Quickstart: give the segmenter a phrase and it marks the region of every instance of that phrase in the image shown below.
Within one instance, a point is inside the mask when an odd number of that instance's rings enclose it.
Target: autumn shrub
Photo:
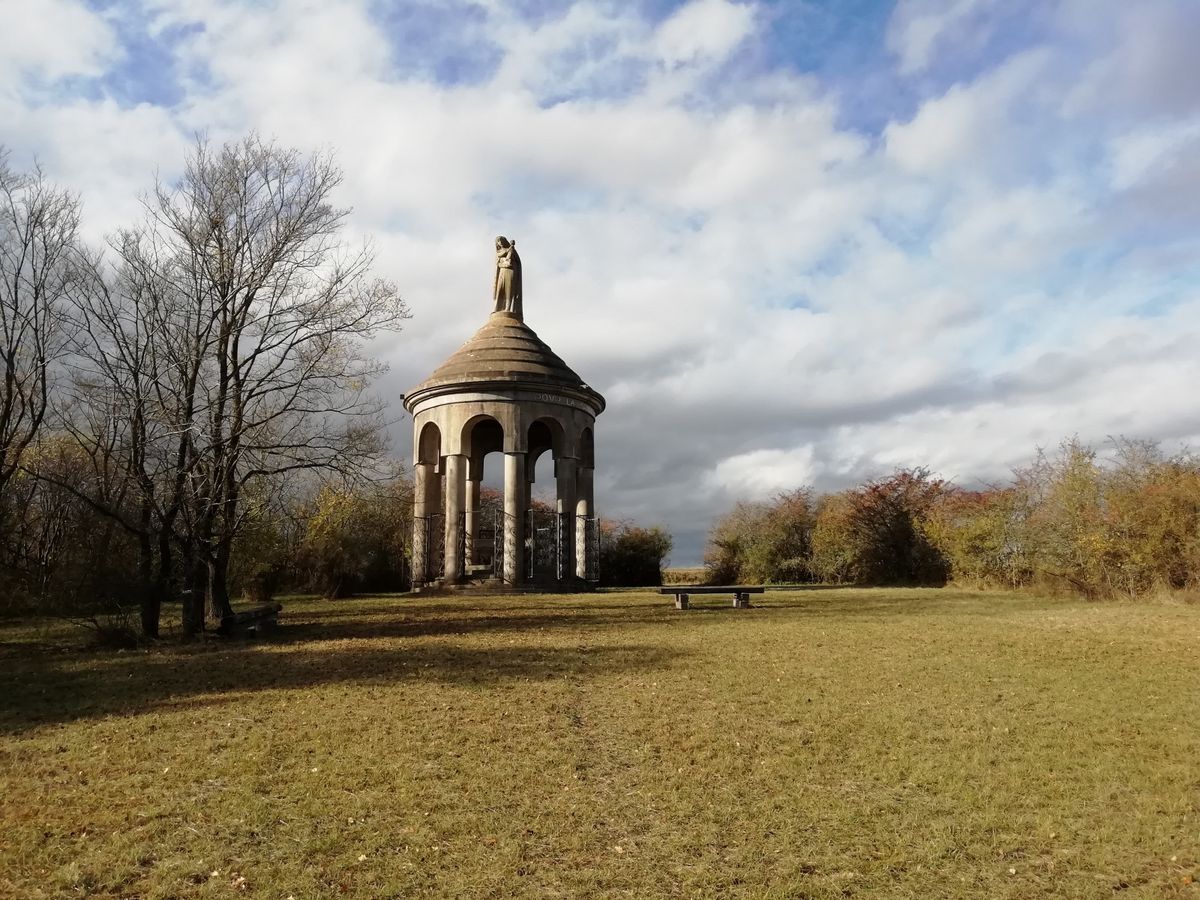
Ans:
[[[819,581],[834,584],[852,583],[860,577],[858,562],[866,552],[863,537],[853,525],[853,512],[855,499],[852,491],[823,496],[817,505],[815,522],[811,540],[810,568]]]
[[[766,503],[740,503],[716,524],[710,534],[705,552],[706,580],[711,584],[756,583],[793,583],[811,581],[811,541],[815,518],[815,510],[811,491],[805,488],[782,493]]]
[[[629,523],[604,520],[600,523],[599,548],[599,573],[601,586],[657,586],[662,584],[663,567],[672,547],[672,537],[660,527],[641,527]]]
[[[924,532],[943,557],[949,577],[956,582],[980,587],[991,586],[1014,588],[1030,583],[1035,567],[1028,535],[1026,494],[1014,486],[976,491],[947,489],[929,509],[924,520]]]
[[[331,599],[362,591],[405,590],[409,585],[408,553],[411,540],[412,494],[410,480],[399,477],[365,487],[327,486],[320,491],[309,514],[300,547],[298,564],[307,574],[308,587]]]
[[[1196,586],[1200,571],[1200,462],[1187,452],[1167,457],[1154,442],[1117,441],[1112,459],[1102,462],[1094,449],[1075,440],[1065,441],[1054,454],[1040,453],[1035,463],[1018,474],[1018,483],[1028,496],[1027,539],[1036,577],[1063,584],[1087,596],[1137,596],[1161,589],[1178,590]]]
[[[874,481],[827,499],[819,506],[813,536],[813,570],[826,581],[870,584],[943,584],[948,574],[945,558],[927,530],[927,521],[936,503],[949,489],[945,482],[931,476],[926,469],[900,470],[888,478]]]
[[[127,528],[96,511],[96,506],[104,502],[123,509],[131,520],[136,511],[123,508],[121,496],[108,497],[83,453],[60,438],[36,442],[24,454],[23,465],[10,480],[0,508],[0,612],[79,617],[112,613],[130,604],[137,605],[140,584],[135,543]]]
[[[281,589],[297,584],[298,580],[290,569],[291,559],[288,552],[288,517],[280,511],[251,502],[245,502],[246,512],[243,525],[234,542],[229,575],[230,586],[247,602],[266,603]]]

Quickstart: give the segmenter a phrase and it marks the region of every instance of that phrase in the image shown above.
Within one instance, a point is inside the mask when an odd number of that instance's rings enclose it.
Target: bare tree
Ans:
[[[19,466],[22,456],[37,437],[49,412],[57,365],[71,346],[64,305],[78,290],[87,268],[80,265],[79,198],[48,183],[39,169],[30,174],[15,172],[8,164],[8,154],[0,147],[0,501]]]
[[[172,592],[172,526],[182,497],[182,474],[171,466],[170,447],[177,439],[176,419],[160,401],[170,380],[164,370],[166,337],[163,329],[173,325],[160,307],[164,297],[127,261],[109,278],[102,277],[100,258],[88,259],[96,275],[78,296],[73,311],[77,339],[72,361],[74,402],[65,407],[62,425],[84,451],[93,471],[88,490],[80,495],[92,508],[110,517],[136,539],[138,550],[136,593],[144,636],[158,637],[161,604]],[[136,258],[137,234],[121,233],[117,244],[118,256]]]
[[[349,249],[340,236],[348,212],[330,204],[342,176],[327,154],[308,157],[253,137],[215,149],[200,141],[178,185],[158,187],[149,201],[147,225],[119,242],[125,288],[139,314],[154,323],[148,335],[154,361],[146,376],[147,393],[166,439],[155,443],[170,476],[154,508],[161,522],[202,566],[208,620],[229,616],[228,571],[234,540],[244,522],[241,500],[246,487],[305,469],[361,476],[377,459],[382,447],[383,405],[366,391],[382,364],[363,355],[366,343],[380,328],[397,328],[409,313],[392,284],[371,277],[372,249]],[[194,603],[185,614],[185,629],[199,629],[203,611]]]

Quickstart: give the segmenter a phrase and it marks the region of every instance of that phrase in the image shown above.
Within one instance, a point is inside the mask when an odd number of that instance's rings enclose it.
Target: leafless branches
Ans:
[[[199,141],[178,184],[158,184],[145,200],[145,220],[111,238],[111,263],[73,248],[77,221],[74,199],[4,174],[9,210],[4,227],[5,277],[4,359],[14,373],[4,413],[0,465],[11,467],[5,447],[21,451],[45,416],[53,362],[70,349],[71,380],[58,421],[90,465],[91,485],[60,484],[118,522],[137,542],[144,632],[156,632],[159,602],[178,584],[185,599],[185,630],[230,614],[227,582],[234,541],[245,526],[249,496],[259,505],[293,473],[316,472],[354,479],[373,468],[383,448],[384,406],[367,391],[382,365],[364,354],[366,343],[379,329],[396,328],[409,315],[394,286],[371,276],[372,248],[350,248],[341,236],[348,212],[332,204],[341,176],[328,154],[305,156],[252,136],[217,148]],[[54,225],[39,243],[26,238],[34,214]],[[19,304],[7,300],[20,289]]]
[[[70,344],[71,334],[64,315],[65,305],[76,296],[86,275],[86,266],[82,266],[79,238],[79,203],[76,197],[49,184],[38,169],[31,174],[18,173],[8,165],[8,154],[0,147],[0,498],[19,466],[22,457],[41,429],[50,408],[50,399],[62,359]]]

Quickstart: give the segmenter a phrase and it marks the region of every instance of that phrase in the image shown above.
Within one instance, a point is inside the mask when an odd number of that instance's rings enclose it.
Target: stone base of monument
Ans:
[[[426,596],[473,595],[478,596],[524,594],[562,594],[595,592],[596,584],[578,579],[563,582],[551,581],[535,581],[513,586],[495,578],[469,580],[453,584],[446,584],[441,579],[412,588],[411,593]]]

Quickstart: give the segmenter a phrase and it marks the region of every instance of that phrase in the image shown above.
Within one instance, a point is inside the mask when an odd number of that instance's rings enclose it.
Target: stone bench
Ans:
[[[252,634],[259,634],[272,628],[277,625],[278,614],[282,609],[282,603],[270,603],[236,613],[223,619],[217,633],[226,636],[246,636]]]
[[[682,585],[675,585],[666,587],[660,587],[660,594],[675,594],[675,605],[677,609],[688,609],[691,594],[733,594],[733,608],[750,608],[749,595],[764,593],[764,586],[747,586],[743,585],[729,586]]]

